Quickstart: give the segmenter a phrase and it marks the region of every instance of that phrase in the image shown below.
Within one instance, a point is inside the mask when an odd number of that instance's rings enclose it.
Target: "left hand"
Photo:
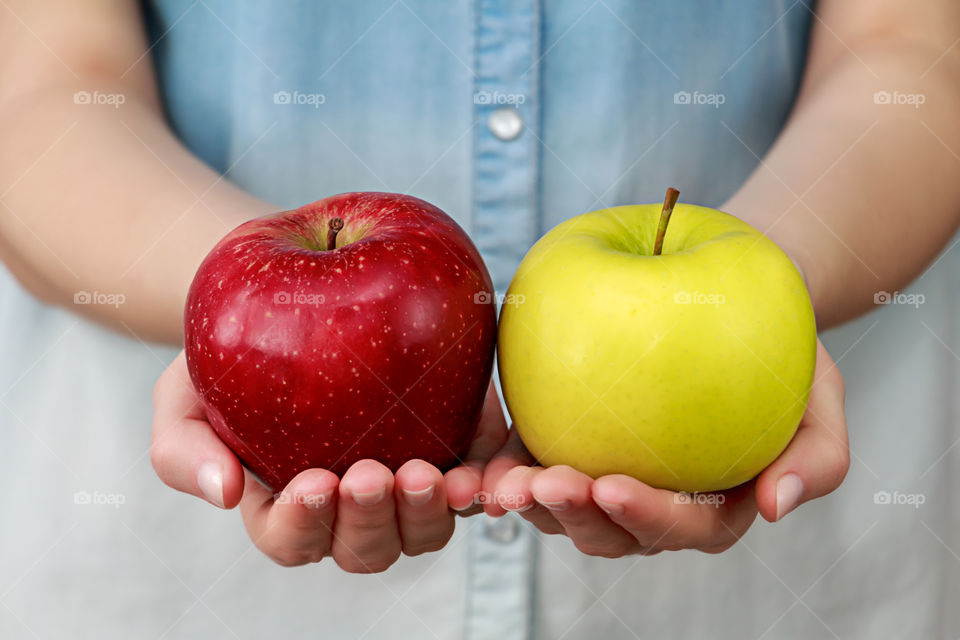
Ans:
[[[840,372],[819,340],[814,381],[807,407],[796,434],[784,452],[754,480],[721,493],[724,499],[708,503],[685,500],[672,490],[656,489],[626,475],[609,475],[594,479],[567,466],[538,467],[513,429],[506,444],[487,466],[484,476],[484,490],[495,498],[484,507],[489,516],[501,516],[508,510],[516,511],[546,534],[566,534],[584,554],[613,558],[633,554],[651,555],[664,550],[695,549],[715,554],[730,548],[749,529],[758,512],[769,522],[777,521],[804,502],[828,494],[840,485],[849,467],[849,451],[844,408],[844,384]]]
[[[201,498],[221,508],[231,509],[239,505],[246,530],[257,548],[281,566],[295,566],[319,561],[329,555],[343,570],[359,574],[386,570],[403,553],[411,556],[442,549],[453,535],[455,516],[480,512],[475,496],[480,492],[484,466],[506,439],[506,424],[495,388],[490,384],[478,428],[462,464],[444,473],[422,460],[409,460],[394,473],[374,459],[358,460],[339,478],[327,469],[305,469],[277,494],[257,482],[242,466],[236,455],[223,443],[209,423],[199,395],[189,377],[183,351],[159,378],[155,388],[151,461],[160,479],[172,488]]]

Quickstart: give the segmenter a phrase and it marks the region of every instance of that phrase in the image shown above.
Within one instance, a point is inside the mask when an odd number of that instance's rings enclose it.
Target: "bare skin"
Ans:
[[[206,252],[230,227],[275,208],[229,184],[185,149],[164,120],[137,1],[102,0],[88,2],[6,0],[0,12],[0,200],[0,258],[32,294],[140,338],[181,343],[183,301],[193,273]],[[240,505],[248,531],[261,550],[282,565],[303,564],[330,555],[348,572],[385,570],[402,552],[413,554],[442,547],[450,535],[454,511],[475,512],[474,496],[482,487],[494,494],[531,496],[524,516],[546,532],[566,534],[587,554],[611,556],[684,548],[720,551],[732,545],[759,514],[777,521],[798,504],[828,493],[840,484],[849,466],[842,378],[821,345],[814,388],[803,424],[787,451],[753,483],[730,492],[724,507],[676,504],[673,495],[618,475],[592,480],[568,468],[538,469],[514,437],[489,461],[508,437],[498,402],[488,397],[484,428],[466,465],[445,474],[414,460],[394,475],[371,460],[358,463],[339,481],[325,470],[309,470],[294,479],[278,501],[244,475],[238,461],[215,436],[197,403],[180,356],[156,383],[152,459],[159,475],[169,485],[228,509]],[[802,93],[787,126],[756,172],[723,208],[766,232],[795,259],[805,273],[821,330],[870,309],[875,291],[895,291],[920,273],[960,223],[960,181],[956,181],[960,102],[960,6],[951,0],[904,3],[894,0],[823,0],[819,5]],[[873,104],[873,92],[896,90],[926,94],[928,101],[919,109]],[[114,92],[126,98],[120,107],[80,109],[72,100],[76,91]],[[119,307],[71,304],[79,290],[122,293],[128,302]],[[432,486],[435,490],[425,505],[413,506],[406,495]],[[786,476],[790,485],[778,501],[777,486]],[[504,507],[492,503],[487,512],[499,516]]]
[[[483,420],[463,465],[444,473],[420,459],[407,462],[394,475],[380,463],[369,459],[356,462],[340,479],[328,470],[312,469],[299,473],[277,497],[254,480],[211,428],[188,376],[182,352],[157,382],[151,459],[160,478],[172,488],[200,497],[224,509],[239,505],[247,531],[258,548],[280,565],[291,566],[317,562],[330,555],[343,570],[360,573],[381,572],[393,564],[401,553],[412,556],[442,548],[453,534],[455,515],[469,515],[480,512],[474,498],[481,491],[482,471],[487,461],[504,443],[508,431],[494,387],[490,386]],[[201,481],[201,468],[206,463],[219,467],[222,479],[212,484]]]
[[[803,86],[791,119],[757,170],[722,209],[740,217],[771,237],[796,261],[805,275],[820,330],[840,323],[873,308],[876,292],[898,290],[920,274],[960,225],[960,183],[955,178],[960,161],[953,149],[960,149],[960,127],[954,115],[960,111],[960,5],[947,0],[908,5],[894,1],[832,0],[819,3]],[[568,467],[538,468],[514,434],[487,467],[483,487],[503,501],[484,506],[495,517],[512,508],[546,533],[567,535],[583,553],[608,557],[689,548],[715,553],[729,548],[746,532],[758,513],[769,522],[778,520],[801,504],[829,493],[840,485],[850,465],[842,375],[819,343],[814,387],[797,435],[779,458],[753,481],[728,492],[723,506],[678,502],[673,492],[655,489],[626,476],[606,476],[594,480]],[[895,90],[927,96],[921,108],[874,103],[874,92]]]

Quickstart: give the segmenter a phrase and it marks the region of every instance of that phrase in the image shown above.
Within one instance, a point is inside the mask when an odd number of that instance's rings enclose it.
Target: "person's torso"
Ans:
[[[688,553],[608,560],[583,556],[564,538],[539,536],[513,518],[460,520],[454,540],[441,553],[403,559],[381,576],[346,575],[328,561],[294,570],[275,567],[252,547],[235,512],[226,514],[162,486],[148,461],[150,386],[170,352],[159,352],[32,301],[4,271],[0,276],[0,331],[9,336],[0,365],[0,460],[11,485],[0,497],[6,543],[0,553],[2,637],[82,637],[561,637],[832,637],[932,637],[946,610],[937,598],[942,573],[954,562],[928,533],[950,514],[879,508],[870,499],[877,489],[910,490],[921,472],[931,488],[954,472],[950,457],[929,467],[956,436],[947,428],[952,390],[938,381],[957,366],[919,321],[952,344],[956,303],[944,277],[933,274],[931,303],[917,310],[888,307],[875,329],[869,317],[826,339],[849,381],[847,402],[856,462],[846,483],[835,495],[806,506],[776,526],[755,525],[743,542],[719,557]],[[315,1],[146,0],[152,51],[171,124],[191,150],[238,185],[286,208],[350,189],[410,192],[440,205],[472,233],[502,290],[525,251],[542,232],[568,217],[602,206],[660,200],[667,185],[680,188],[685,201],[718,206],[740,185],[778,134],[795,98],[812,18],[807,3],[782,0],[657,0],[428,2],[424,0]],[[915,560],[893,572],[889,550]]]
[[[470,232],[488,263],[497,288],[504,288],[526,250],[543,232],[571,216],[601,207],[660,200],[667,186],[680,188],[684,201],[718,207],[744,181],[780,131],[793,102],[801,76],[812,15],[804,3],[764,0],[661,2],[657,0],[433,2],[426,0],[235,2],[231,0],[155,0],[148,3],[151,32],[158,41],[153,52],[171,123],[190,149],[237,184],[282,207],[293,207],[339,192],[362,190],[409,192],[441,206]]]

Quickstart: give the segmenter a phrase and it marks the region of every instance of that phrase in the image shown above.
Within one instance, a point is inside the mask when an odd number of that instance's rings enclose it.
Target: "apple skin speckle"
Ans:
[[[357,459],[374,458],[395,471],[406,461],[418,457],[446,471],[460,462],[476,431],[491,376],[496,336],[496,312],[489,273],[467,234],[443,211],[412,196],[384,193],[347,193],[246,222],[224,237],[201,264],[188,294],[185,313],[185,341],[188,368],[214,430],[250,470],[274,490],[281,490],[295,475],[308,468],[326,468],[341,476]],[[325,250],[327,223],[337,216],[345,222],[334,250]]]

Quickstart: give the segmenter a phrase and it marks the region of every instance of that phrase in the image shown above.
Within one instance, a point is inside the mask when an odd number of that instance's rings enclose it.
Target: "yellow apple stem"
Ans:
[[[659,222],[655,242],[653,253],[654,256],[661,254],[665,235],[670,218],[679,196],[679,191],[672,187],[667,189]]]
[[[344,227],[344,222],[342,218],[336,217],[331,219],[328,224],[328,231],[326,239],[326,246],[327,250],[332,250],[336,249],[336,239],[339,232]]]

